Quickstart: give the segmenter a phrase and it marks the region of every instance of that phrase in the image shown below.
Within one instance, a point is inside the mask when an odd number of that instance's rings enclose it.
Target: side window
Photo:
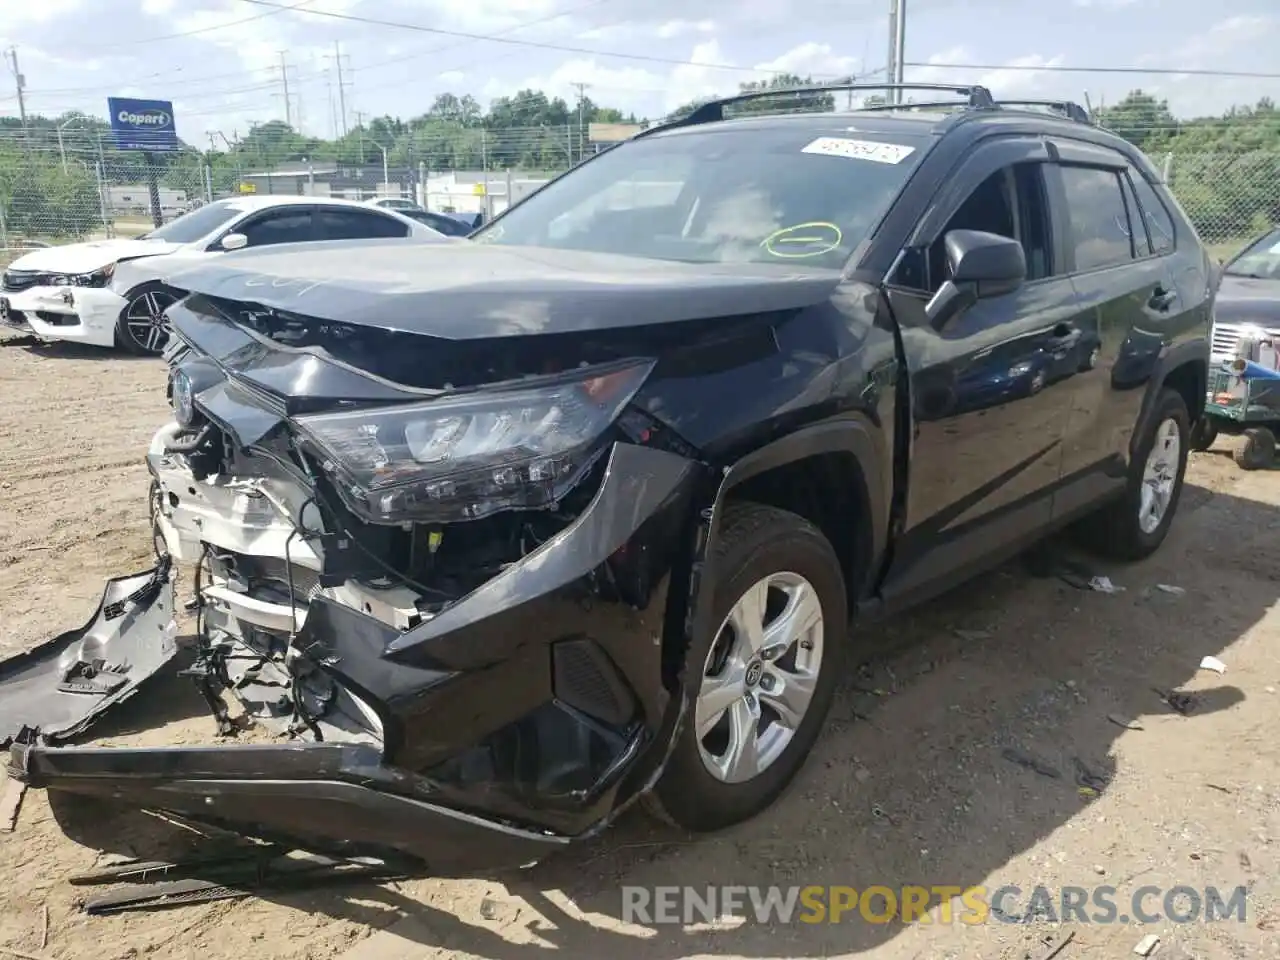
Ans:
[[[369,239],[376,238],[402,238],[408,236],[408,226],[390,217],[370,212],[350,210],[319,209],[317,213],[319,230],[317,239],[324,240]]]
[[[1028,162],[1002,168],[980,184],[950,219],[940,235],[929,248],[925,257],[908,255],[903,261],[896,279],[898,283],[916,289],[935,291],[948,279],[949,268],[946,260],[944,241],[946,233],[960,229],[983,231],[1016,239],[1022,244],[1026,258],[1028,282],[1052,276],[1053,260],[1051,242],[1052,234],[1040,163]]]
[[[1075,269],[1081,272],[1129,262],[1134,256],[1130,227],[1118,173],[1113,170],[1095,167],[1063,165],[1061,170],[1075,255]]]
[[[1153,252],[1157,254],[1167,253],[1174,249],[1174,224],[1168,210],[1156,191],[1140,172],[1131,169],[1130,179],[1146,224]]]
[[[1123,173],[1120,178],[1124,201],[1128,214],[1128,222],[1131,228],[1131,238],[1135,257],[1143,258],[1151,255],[1151,246],[1149,241],[1148,232],[1142,216],[1141,209],[1137,203],[1129,177]]]
[[[311,237],[311,212],[307,210],[292,210],[286,209],[265,214],[247,224],[240,232],[246,236],[250,247],[277,244],[309,241]]]

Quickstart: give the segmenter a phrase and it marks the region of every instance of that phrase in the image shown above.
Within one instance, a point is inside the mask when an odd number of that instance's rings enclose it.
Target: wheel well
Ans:
[[[1164,379],[1164,385],[1178,392],[1184,399],[1192,424],[1203,415],[1207,385],[1207,369],[1203,363],[1196,361],[1190,361],[1171,370]]]
[[[781,465],[750,477],[729,491],[728,500],[761,503],[791,512],[805,518],[821,530],[833,546],[842,564],[850,607],[857,601],[861,576],[870,564],[871,540],[866,523],[868,512],[866,485],[857,458],[851,453],[834,452],[815,455]]]

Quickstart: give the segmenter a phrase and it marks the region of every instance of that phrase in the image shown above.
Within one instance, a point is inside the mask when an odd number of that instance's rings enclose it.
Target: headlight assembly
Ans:
[[[53,279],[53,284],[59,286],[100,287],[106,287],[115,271],[115,264],[110,264],[94,272],[79,274],[64,274],[56,275]]]
[[[593,461],[603,434],[643,384],[653,364],[647,361],[626,366],[574,371],[574,378],[530,387],[453,396],[417,404],[298,416],[294,419],[304,444],[312,447],[346,504],[360,516],[373,523],[445,522],[474,519],[505,510],[546,508],[554,504],[574,485]]]

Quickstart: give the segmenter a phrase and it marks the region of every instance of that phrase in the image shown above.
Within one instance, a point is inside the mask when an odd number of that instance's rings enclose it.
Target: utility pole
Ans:
[[[286,60],[286,51],[279,51],[281,76],[283,88],[283,93],[285,105],[285,119],[286,125],[292,127],[292,117],[291,104],[288,81],[288,70]]]
[[[356,122],[356,129],[358,137],[358,144],[360,163],[363,167],[365,161],[364,148],[364,113],[358,110],[353,112]]]
[[[334,47],[335,51],[334,58],[336,69],[339,107],[341,120],[341,134],[345,137],[348,132],[347,123],[347,113],[345,103],[345,84],[342,71],[342,56],[339,41],[334,41]]]
[[[569,84],[578,89],[578,111],[579,127],[578,148],[580,161],[585,155],[585,133],[584,118],[585,90],[591,85],[583,82],[577,82]],[[570,155],[570,163],[573,164],[573,159]]]
[[[895,50],[896,83],[900,84],[904,83],[905,51],[905,31],[907,0],[897,0],[894,44]],[[902,91],[898,91],[898,102],[902,103]]]
[[[898,12],[898,0],[889,0],[888,31],[888,54],[886,62],[886,82],[890,84],[896,83],[897,71],[897,48],[896,44]],[[891,90],[888,92],[887,103],[898,103],[897,91]]]
[[[11,71],[15,79],[16,96],[19,108],[21,125],[25,135],[27,128],[27,118],[24,93],[25,89],[25,79],[20,69],[16,47],[11,46],[8,52],[8,59]]]

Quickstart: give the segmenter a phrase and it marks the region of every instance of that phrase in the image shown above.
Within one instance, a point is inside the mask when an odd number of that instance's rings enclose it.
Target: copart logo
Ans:
[[[121,109],[116,118],[122,123],[137,127],[166,127],[172,123],[172,118],[167,112],[160,110],[141,112],[135,112]]]

